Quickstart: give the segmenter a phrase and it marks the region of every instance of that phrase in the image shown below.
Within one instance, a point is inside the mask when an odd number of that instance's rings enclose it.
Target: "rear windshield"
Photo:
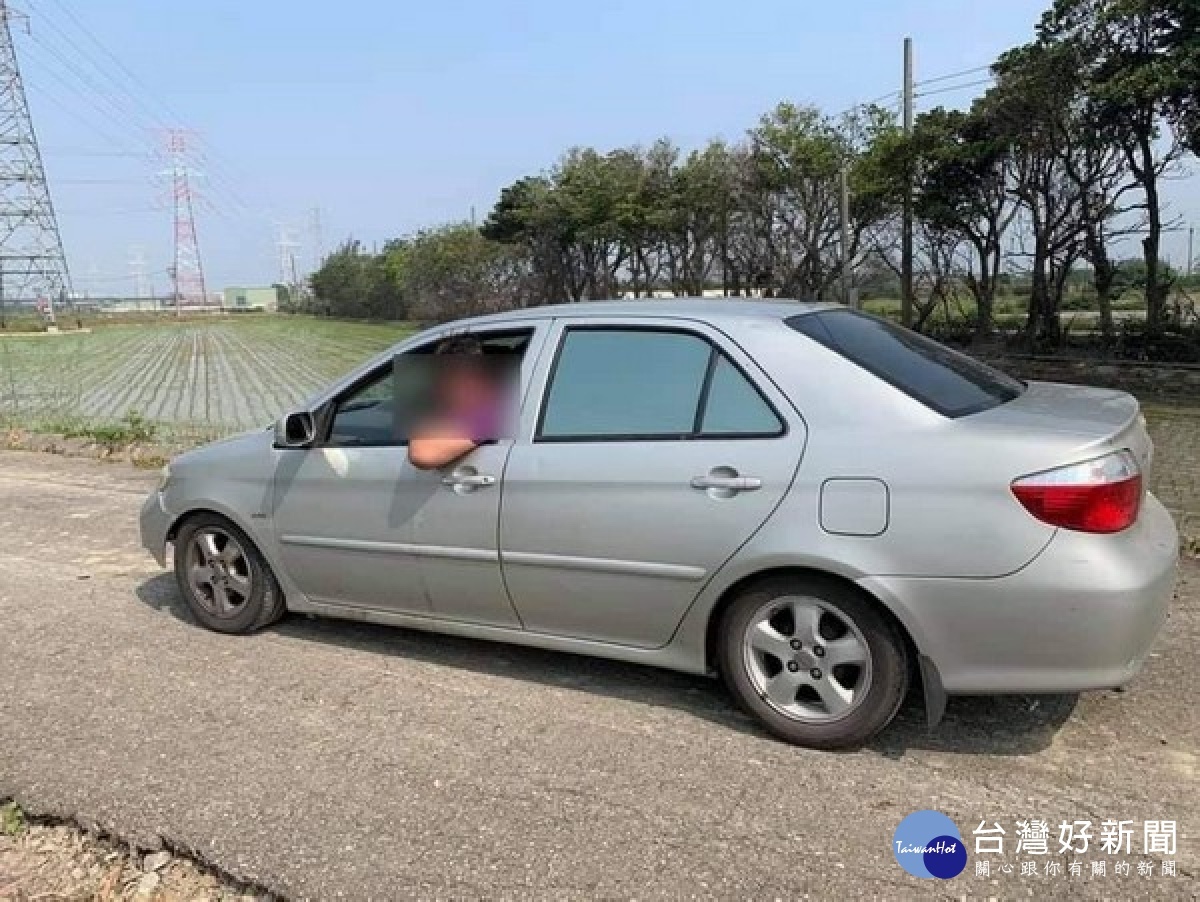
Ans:
[[[983,411],[1015,399],[1024,391],[1023,383],[966,355],[959,353],[917,333],[881,319],[849,310],[827,310],[786,319],[788,325],[848,359],[942,415],[955,418]]]

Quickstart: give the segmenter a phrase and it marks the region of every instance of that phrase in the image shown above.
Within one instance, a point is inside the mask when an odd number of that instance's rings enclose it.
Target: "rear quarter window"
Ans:
[[[790,317],[785,321],[789,326],[849,360],[943,416],[957,418],[981,412],[1013,400],[1024,392],[1024,384],[1002,372],[917,333],[881,319],[849,310],[830,310]]]

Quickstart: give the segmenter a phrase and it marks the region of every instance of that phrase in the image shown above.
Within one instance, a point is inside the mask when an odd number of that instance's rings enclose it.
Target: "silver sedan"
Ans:
[[[163,565],[171,546],[180,590],[199,623],[230,634],[259,630],[289,610],[548,648],[721,676],[737,702],[779,738],[821,749],[859,744],[889,724],[913,680],[920,682],[931,721],[939,720],[948,694],[1073,691],[1121,686],[1136,674],[1163,622],[1175,578],[1178,544],[1174,522],[1146,487],[1153,450],[1136,400],[1121,392],[1017,380],[893,324],[830,304],[679,301],[584,304],[540,308],[458,322],[416,335],[354,372],[272,426],[184,454],[172,462],[141,512],[142,541]],[[468,339],[514,374],[511,429],[476,443],[442,467],[409,461],[410,409],[430,354],[449,336]]]

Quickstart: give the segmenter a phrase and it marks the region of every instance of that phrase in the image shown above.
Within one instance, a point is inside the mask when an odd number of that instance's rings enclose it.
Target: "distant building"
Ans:
[[[728,296],[722,289],[705,289],[700,296],[705,299],[727,298],[738,299],[741,295]],[[665,290],[656,290],[647,294],[643,293],[640,298],[644,299],[648,297],[655,299],[672,299],[680,296],[671,291]],[[752,289],[744,294],[749,298],[760,298],[764,295],[761,289]],[[622,299],[635,299],[635,295],[629,290],[620,295]]]
[[[278,308],[278,290],[274,285],[265,287],[230,287],[225,289],[224,296],[224,305],[227,310],[238,311],[249,311],[254,310],[266,312],[276,312]]]

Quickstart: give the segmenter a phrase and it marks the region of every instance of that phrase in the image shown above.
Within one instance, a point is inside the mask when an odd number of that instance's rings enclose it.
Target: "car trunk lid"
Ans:
[[[1092,387],[1032,381],[1020,396],[1006,403],[966,418],[961,422],[1033,437],[1060,439],[1049,443],[1061,455],[1065,449],[1077,460],[1115,450],[1127,449],[1136,457],[1144,479],[1148,481],[1153,463],[1153,447],[1138,400],[1126,392]],[[1072,462],[1067,460],[1047,460],[1047,467]]]

